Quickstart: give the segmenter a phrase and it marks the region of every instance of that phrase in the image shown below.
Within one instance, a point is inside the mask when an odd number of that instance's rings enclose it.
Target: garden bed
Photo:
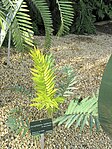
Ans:
[[[76,88],[74,91],[74,97],[81,95],[83,97],[90,96],[98,90],[100,85],[105,66],[112,52],[112,34],[98,33],[96,35],[92,35],[88,36],[84,35],[68,35],[64,37],[59,38],[55,37],[52,37],[52,46],[50,50],[55,58],[56,64],[56,68],[60,68],[65,65],[71,65],[73,68],[77,77],[77,81]],[[0,148],[3,149],[31,149],[29,148],[35,149],[40,148],[40,144],[38,140],[29,137],[29,136],[22,138],[8,131],[8,129],[5,124],[7,117],[8,112],[14,107],[22,105],[28,116],[31,112],[31,120],[37,120],[41,118],[46,118],[46,114],[44,111],[40,112],[33,108],[29,107],[30,102],[27,96],[18,92],[16,92],[10,89],[13,86],[18,85],[22,85],[27,88],[32,90],[33,84],[31,78],[30,68],[32,67],[32,61],[30,56],[26,53],[21,62],[21,56],[12,49],[11,52],[10,66],[6,66],[6,60],[7,58],[5,49],[1,49],[0,62],[0,105],[0,111],[1,115],[0,120],[0,127],[1,132],[0,133],[1,141]],[[53,133],[49,134],[49,133],[45,135],[45,149],[105,149],[111,149],[112,147],[111,141],[106,134],[102,130],[98,135],[93,129],[93,133],[91,136],[88,129],[87,126],[81,136],[78,129],[76,131],[73,124],[68,130],[64,126],[54,127]],[[35,37],[35,41],[38,41],[38,45],[41,50],[43,46],[44,37]],[[66,109],[65,108],[69,102],[68,100],[63,106],[62,114]]]

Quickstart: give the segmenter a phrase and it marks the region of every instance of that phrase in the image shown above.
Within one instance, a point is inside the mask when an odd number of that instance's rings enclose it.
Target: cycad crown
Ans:
[[[50,59],[48,55],[44,56],[40,51],[35,48],[34,51],[32,49],[30,54],[33,59],[34,63],[34,68],[30,70],[33,76],[32,78],[34,82],[35,86],[34,89],[35,87],[37,97],[32,100],[34,102],[30,105],[33,106],[40,110],[42,109],[46,109],[50,115],[54,110],[54,109],[58,109],[58,103],[61,103],[65,100],[61,97],[56,97],[55,99],[55,95],[57,90],[55,87],[55,83],[54,79],[55,79],[54,71],[53,71],[51,63],[52,63],[52,59]]]

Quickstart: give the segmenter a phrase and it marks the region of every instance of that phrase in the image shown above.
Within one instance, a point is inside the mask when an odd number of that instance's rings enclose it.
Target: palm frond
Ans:
[[[43,109],[45,109],[49,112],[47,113],[52,113],[54,109],[57,109],[58,107],[58,103],[64,102],[63,101],[64,99],[60,97],[55,98],[55,96],[57,89],[55,87],[55,78],[54,71],[52,69],[50,62],[51,62],[50,57],[48,59],[48,55],[44,56],[39,50],[35,49],[34,52],[32,49],[30,54],[33,59],[34,63],[34,67],[35,68],[31,69],[32,76],[33,75],[32,79],[33,79],[35,85],[34,88],[35,88],[37,97],[32,100],[34,102],[30,105],[33,106],[40,110]]]
[[[13,39],[15,45],[17,49],[17,50],[22,51],[24,50],[26,46],[29,47],[29,46],[33,46],[33,32],[32,30],[30,18],[28,14],[26,13],[28,10],[25,2],[23,2],[23,0],[14,1],[6,0],[7,1],[3,0],[2,1],[3,5],[5,9],[7,12],[6,18],[6,22],[3,22],[4,26],[4,30],[1,30],[1,34],[2,38],[0,46],[1,47],[6,36],[9,29],[11,28],[12,33],[13,37],[14,41]]]
[[[4,12],[0,10],[0,26],[4,31],[4,26],[3,22],[5,22],[5,16]]]
[[[73,93],[73,92],[76,88],[73,86],[75,85],[77,81],[76,82],[76,78],[73,68],[70,66],[64,66],[61,71],[62,72],[62,76],[63,76],[58,84],[59,84],[58,89],[59,87],[58,94],[61,96],[68,97],[74,94]]]
[[[5,20],[7,21],[2,23],[4,24],[4,31],[2,28],[1,33],[1,38],[2,36],[0,46],[1,47],[6,36],[8,31],[9,30],[14,19],[21,6],[23,2],[23,0],[18,0],[16,3],[16,9],[14,9],[14,7],[12,3],[12,1],[8,0],[4,1],[6,0],[2,0],[2,3],[5,8],[7,11],[7,15]]]
[[[56,0],[56,2],[57,2],[60,13],[60,17],[61,21],[60,27],[58,32],[57,35],[60,36],[64,34],[69,32],[70,27],[73,21],[74,14],[73,5],[72,7],[73,3],[69,0]]]
[[[47,48],[47,50],[50,46],[51,42],[51,37],[53,30],[52,20],[51,11],[50,13],[49,8],[45,0],[33,0],[33,1],[35,5],[39,11],[43,20],[45,28],[45,35],[46,33],[45,42],[45,48]]]
[[[28,11],[26,3],[24,2],[21,6],[21,7],[17,13],[17,14],[13,22],[11,27],[13,38],[14,43],[17,50],[20,51],[24,51],[25,48],[29,46],[29,47],[33,47],[34,46],[33,43],[33,36],[32,25],[30,17],[26,12]]]
[[[5,11],[6,9],[7,11],[11,8],[9,7],[14,8],[13,2],[10,0],[1,0],[4,7],[5,7]]]
[[[85,125],[89,125],[90,127],[90,132],[92,129],[94,125],[96,128],[96,130],[99,130],[100,124],[99,126],[98,113],[98,99],[95,95],[91,98],[87,97],[88,98],[84,98],[79,104],[79,99],[75,100],[71,100],[70,104],[69,104],[68,108],[65,113],[65,115],[60,117],[55,120],[54,119],[54,123],[58,123],[58,125],[60,125],[64,123],[65,123],[65,127],[69,128],[74,122],[75,124],[75,128],[80,127],[80,131],[82,132],[82,129],[83,131]]]

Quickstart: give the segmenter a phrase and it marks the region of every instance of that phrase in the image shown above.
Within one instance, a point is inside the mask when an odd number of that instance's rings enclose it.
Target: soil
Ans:
[[[104,27],[103,30],[98,31],[96,35],[69,35],[62,37],[58,38],[56,37],[52,37],[52,46],[50,50],[55,58],[56,64],[56,68],[60,68],[65,65],[69,65],[73,67],[74,70],[77,77],[77,81],[76,88],[74,91],[74,97],[81,95],[83,98],[87,96],[92,96],[93,92],[94,93],[98,91],[100,86],[103,73],[106,65],[112,52],[112,34],[104,33]],[[24,139],[9,131],[9,130],[5,124],[9,110],[11,110],[13,107],[22,106],[26,112],[26,116],[32,114],[31,120],[35,120],[46,117],[46,113],[43,111],[41,112],[28,106],[30,102],[29,99],[26,95],[14,91],[10,88],[17,85],[21,85],[29,89],[32,89],[33,83],[31,79],[31,74],[29,69],[32,67],[32,61],[28,53],[26,53],[21,61],[21,55],[14,51],[14,49],[11,49],[10,65],[8,67],[7,62],[6,49],[1,49],[0,62],[0,115],[0,133],[1,141],[0,148],[3,149],[40,149],[40,144],[39,140],[32,137],[26,136]],[[55,127],[52,133],[45,134],[45,149],[112,149],[112,143],[108,136],[102,130],[98,134],[94,129],[92,135],[90,135],[88,126],[87,126],[81,136],[79,129],[75,130],[74,123],[70,129],[67,129],[63,126]],[[44,41],[44,37],[35,37],[35,41],[37,41],[39,49],[42,49]],[[65,105],[65,108],[69,102],[69,99]],[[65,110],[64,106],[62,114]]]

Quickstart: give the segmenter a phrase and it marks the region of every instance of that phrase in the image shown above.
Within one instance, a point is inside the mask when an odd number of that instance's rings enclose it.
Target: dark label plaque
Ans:
[[[44,119],[42,120],[30,122],[30,127],[31,135],[35,135],[42,134],[46,132],[52,131],[53,130],[53,126],[52,119]]]

